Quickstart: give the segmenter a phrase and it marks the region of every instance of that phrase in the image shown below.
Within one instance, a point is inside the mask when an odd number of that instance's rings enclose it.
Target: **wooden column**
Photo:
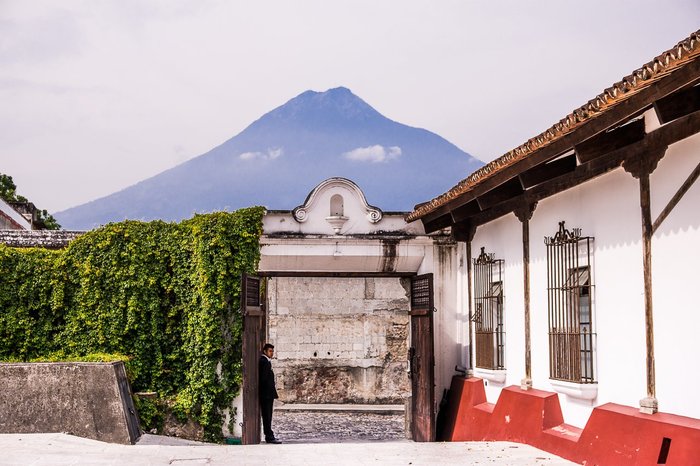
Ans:
[[[521,389],[526,390],[532,387],[531,357],[530,306],[530,285],[529,262],[530,257],[529,246],[530,241],[529,236],[529,222],[536,207],[537,202],[527,203],[513,212],[521,222],[522,226],[523,260],[524,299],[524,323],[525,345],[525,376],[521,381]]]
[[[640,176],[640,200],[642,220],[643,264],[646,343],[646,367],[647,397],[640,401],[640,407],[642,411],[651,414],[658,411],[658,403],[655,392],[655,372],[653,318],[652,277],[651,244],[652,232],[649,173],[645,173]]]
[[[623,163],[624,169],[638,179],[640,184],[640,198],[642,233],[645,323],[646,359],[646,397],[640,400],[640,413],[651,414],[658,412],[658,402],[655,391],[654,329],[653,322],[652,275],[652,262],[651,258],[653,229],[651,214],[650,174],[654,171],[658,163],[665,154],[667,146],[646,146],[638,152],[629,156]]]

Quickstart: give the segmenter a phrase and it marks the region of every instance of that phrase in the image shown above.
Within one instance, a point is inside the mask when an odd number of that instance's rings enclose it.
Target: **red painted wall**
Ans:
[[[661,464],[685,466],[690,465],[700,465],[700,420],[663,413],[649,415],[641,414],[637,408],[608,403],[594,408],[584,430],[565,424],[557,394],[534,389],[524,390],[517,386],[503,388],[496,405],[487,402],[482,379],[455,377],[452,381],[445,425],[441,440],[452,441],[511,441],[528,444],[570,460],[588,465],[650,465]],[[659,463],[665,453],[665,463]]]

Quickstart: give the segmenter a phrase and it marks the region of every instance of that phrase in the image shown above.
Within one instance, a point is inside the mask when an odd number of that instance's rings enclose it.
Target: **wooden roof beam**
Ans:
[[[424,220],[426,219],[421,219],[426,233],[431,233],[442,229],[448,227],[452,226],[452,220],[451,215],[447,214],[429,221]]]
[[[481,209],[477,200],[473,200],[468,203],[462,206],[451,211],[451,215],[453,223],[458,223],[480,212]]]
[[[655,110],[660,122],[663,124],[667,123],[675,119],[696,111],[700,110],[700,84],[686,89],[682,90],[659,100],[654,103]]]
[[[487,209],[490,207],[522,194],[524,190],[519,178],[516,176],[495,188],[483,194],[476,199],[481,210]]]
[[[520,174],[519,178],[524,189],[528,189],[536,185],[574,170],[577,165],[577,159],[574,153],[554,160],[549,162],[538,165]]]
[[[639,141],[643,139],[645,135],[645,124],[643,118],[639,118],[616,128],[600,133],[593,137],[574,146],[575,152],[581,165],[605,154]]]

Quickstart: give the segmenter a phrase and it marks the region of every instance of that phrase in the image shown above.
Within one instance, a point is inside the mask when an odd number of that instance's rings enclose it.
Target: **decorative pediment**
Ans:
[[[379,208],[369,205],[361,189],[353,181],[338,177],[324,180],[310,192],[303,204],[290,211],[268,210],[263,220],[263,235],[260,240],[261,254],[258,271],[266,273],[304,273],[409,274],[416,273],[422,264],[427,248],[432,248],[432,238],[426,236],[421,222],[406,223],[403,212],[384,212]]]
[[[368,225],[375,224],[381,221],[383,217],[382,209],[369,205],[361,189],[352,181],[344,178],[337,177],[324,180],[310,192],[303,204],[292,210],[293,219],[300,223],[312,223],[318,226],[324,223],[330,226],[335,234],[341,234],[346,225],[353,226],[355,230],[361,230],[363,222]]]

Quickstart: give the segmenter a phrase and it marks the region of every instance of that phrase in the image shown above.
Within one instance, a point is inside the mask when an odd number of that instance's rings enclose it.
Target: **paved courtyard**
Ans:
[[[324,411],[310,410],[290,410],[276,409],[273,418],[273,429],[278,437],[288,443],[336,443],[378,441],[393,441],[406,440],[404,414],[393,412],[386,413],[333,410]]]

